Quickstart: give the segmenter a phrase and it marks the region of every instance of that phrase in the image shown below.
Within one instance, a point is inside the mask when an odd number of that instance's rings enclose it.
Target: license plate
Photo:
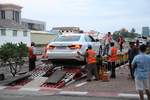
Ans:
[[[65,49],[67,47],[63,46],[58,46],[57,49]]]

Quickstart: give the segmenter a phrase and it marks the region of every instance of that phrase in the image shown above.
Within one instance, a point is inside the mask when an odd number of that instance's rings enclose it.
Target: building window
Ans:
[[[15,20],[15,11],[13,11],[13,20]]]
[[[32,23],[28,23],[28,28],[32,30],[33,28],[34,30],[34,24]]]
[[[13,30],[13,36],[17,36],[17,30]]]
[[[26,37],[27,37],[27,31],[23,31],[23,36]]]
[[[16,18],[16,22],[19,22],[19,12],[16,12],[15,14]]]
[[[13,20],[16,20],[14,21],[19,22],[19,12],[17,11],[13,11]]]
[[[1,36],[6,36],[6,29],[1,29]]]
[[[5,19],[5,11],[3,10],[1,10],[1,19]]]

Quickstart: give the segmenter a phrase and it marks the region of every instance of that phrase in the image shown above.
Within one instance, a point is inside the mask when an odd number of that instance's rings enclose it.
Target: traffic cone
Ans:
[[[99,71],[99,77],[101,81],[104,73],[104,71],[102,67]]]
[[[101,81],[102,80],[104,82],[108,82],[109,80],[109,74],[107,66],[108,65],[104,65],[102,69]]]

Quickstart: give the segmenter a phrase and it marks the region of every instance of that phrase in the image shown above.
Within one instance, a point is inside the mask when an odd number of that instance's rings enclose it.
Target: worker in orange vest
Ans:
[[[92,74],[94,74],[96,82],[97,81],[99,80],[99,77],[97,69],[97,65],[95,64],[97,64],[96,57],[96,53],[93,49],[92,51],[92,47],[93,46],[89,45],[87,50],[85,54],[86,55],[82,55],[80,52],[76,52],[80,55],[83,56],[85,56],[87,60],[87,66],[86,64],[87,68],[87,81],[91,81],[92,79]]]
[[[107,56],[109,56],[108,60],[110,64],[111,70],[111,76],[110,77],[112,78],[116,78],[115,68],[116,66],[115,67],[115,62],[116,62],[118,58],[117,57],[117,53],[118,49],[115,47],[114,46],[114,42],[111,42],[110,45],[111,47],[109,51],[109,55]]]
[[[31,48],[30,46],[28,51],[29,53],[29,71],[31,71],[35,69],[36,65],[35,66],[36,56],[36,52],[35,43],[33,41],[31,44]]]

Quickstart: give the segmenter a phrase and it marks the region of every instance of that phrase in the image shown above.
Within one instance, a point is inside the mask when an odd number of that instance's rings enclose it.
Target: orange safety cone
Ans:
[[[105,71],[102,76],[102,81],[104,82],[108,82],[109,80],[109,76],[108,72]]]
[[[99,71],[99,77],[101,81],[104,73],[104,70],[101,68]]]
[[[104,82],[108,82],[109,80],[109,74],[108,70],[107,65],[104,65],[102,69],[101,76],[101,80]]]

